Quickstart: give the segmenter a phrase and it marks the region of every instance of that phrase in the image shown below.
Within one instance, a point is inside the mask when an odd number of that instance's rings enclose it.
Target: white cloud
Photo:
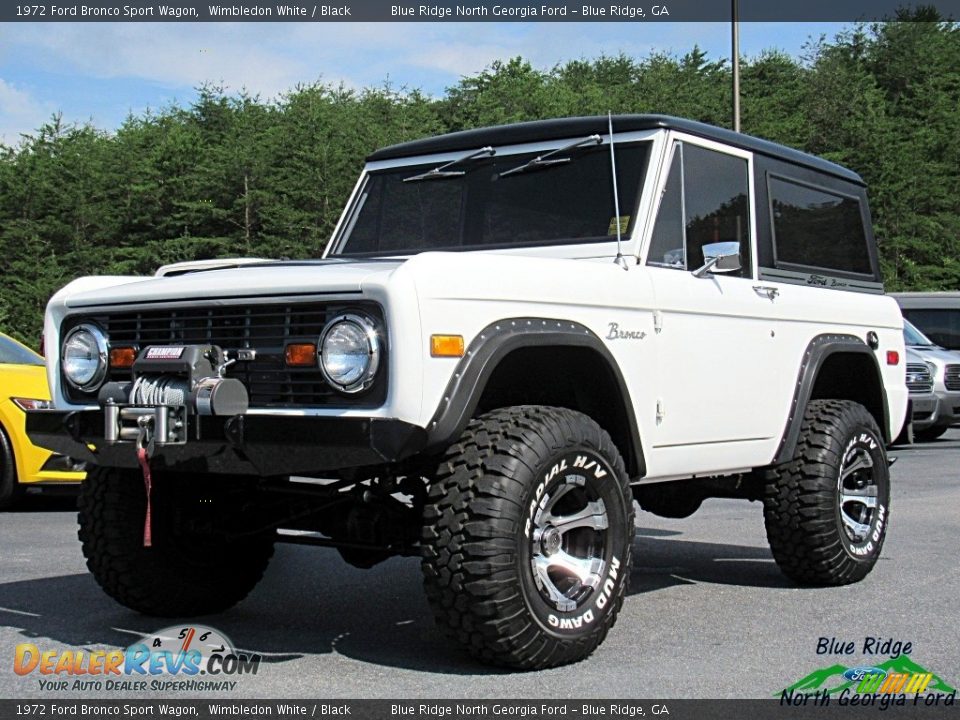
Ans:
[[[8,81],[0,86],[0,130],[8,141],[22,130],[37,127],[55,108],[62,108],[68,121],[91,119],[107,128],[116,125],[126,110],[137,113],[147,106],[157,107],[174,98],[190,100],[193,88],[205,83],[223,84],[232,93],[244,89],[268,100],[299,85],[321,81],[356,88],[376,86],[388,79],[394,88],[420,88],[433,96],[496,61],[521,56],[542,70],[572,60],[624,53],[641,59],[655,50],[683,54],[699,43],[714,59],[728,56],[730,31],[727,23],[549,23],[527,22],[453,23],[24,23],[0,28],[0,74]],[[795,52],[811,27],[816,35],[817,26],[747,24],[740,31],[745,52],[774,44]],[[92,92],[72,92],[79,81]]]
[[[262,42],[272,34],[255,25],[181,25],[141,23],[98,23],[93,25],[63,24],[32,27],[17,38],[8,40],[29,48],[41,67],[49,71],[70,72],[100,79],[130,78],[150,81],[171,88],[196,86],[206,82],[223,83],[234,90],[247,89],[273,96],[308,74],[308,68],[293,54],[278,53]]]
[[[420,87],[422,71],[430,71],[430,83],[453,84],[462,76],[476,73],[496,60],[521,55],[539,67],[550,67],[565,60],[624,52],[640,57],[664,43],[650,41],[650,33],[639,33],[633,24],[584,23],[275,23],[60,23],[21,26],[22,32],[5,40],[21,54],[33,56],[38,65],[49,72],[76,73],[99,79],[131,78],[149,81],[168,88],[191,88],[206,82],[222,83],[234,91],[244,88],[269,98],[300,83],[322,80],[357,87],[376,85],[388,77],[402,85]],[[712,32],[697,24],[685,23],[687,31]]]
[[[28,92],[0,78],[0,141],[8,145],[14,146],[19,142],[21,133],[29,133],[48,119],[55,109],[52,103],[37,100]]]

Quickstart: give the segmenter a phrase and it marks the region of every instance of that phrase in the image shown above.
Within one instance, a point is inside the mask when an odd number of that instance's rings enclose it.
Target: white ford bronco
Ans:
[[[559,119],[460,132],[389,147],[371,154],[322,259],[305,261],[227,260],[165,267],[154,277],[88,277],[73,282],[51,298],[44,321],[53,409],[32,412],[27,425],[33,442],[91,464],[80,502],[79,533],[88,566],[107,595],[151,616],[191,616],[222,611],[242,599],[258,582],[278,541],[336,547],[348,563],[367,568],[395,554],[421,557],[426,593],[440,627],[480,659],[516,668],[545,668],[585,658],[604,640],[624,600],[634,548],[634,507],[667,517],[688,517],[710,496],[761,501],[772,555],[787,576],[804,585],[839,585],[864,579],[878,559],[890,519],[887,443],[901,431],[907,406],[901,314],[884,294],[864,183],[850,170],[779,145],[691,121],[656,115]]]

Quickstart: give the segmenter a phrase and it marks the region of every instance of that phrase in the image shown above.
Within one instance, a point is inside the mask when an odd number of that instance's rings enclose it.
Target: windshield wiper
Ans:
[[[598,134],[594,134],[583,139],[534,158],[523,164],[505,171],[499,174],[500,178],[534,169],[538,169],[571,162],[572,158],[568,157],[552,158],[552,156],[583,146],[590,144],[598,144],[602,142],[602,138]]]
[[[488,146],[482,148],[467,155],[434,168],[427,172],[416,175],[403,179],[403,182],[410,182],[462,176],[466,173],[462,170],[448,170],[447,168],[463,163],[480,156],[492,156],[497,153],[493,147]]]

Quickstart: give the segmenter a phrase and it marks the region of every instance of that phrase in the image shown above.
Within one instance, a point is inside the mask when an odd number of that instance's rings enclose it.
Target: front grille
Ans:
[[[933,379],[927,366],[921,363],[908,363],[906,366],[906,382],[909,392],[916,393],[928,393],[932,391],[933,387]]]
[[[292,342],[316,342],[327,322],[343,312],[361,310],[375,319],[382,327],[382,314],[377,306],[366,304],[345,305],[324,303],[168,308],[134,311],[109,311],[70,320],[64,331],[81,322],[95,322],[106,332],[111,347],[134,346],[139,350],[151,345],[209,344],[219,346],[235,359],[240,348],[256,350],[255,360],[235,362],[226,369],[226,376],[239,379],[247,388],[251,407],[377,406],[383,402],[385,391],[383,377],[378,377],[370,391],[356,395],[343,395],[331,388],[318,368],[292,368],[286,366],[284,358],[285,345]],[[110,370],[110,380],[130,380],[130,370]],[[379,375],[385,374],[386,364],[381,357]]]
[[[946,366],[945,371],[944,382],[947,389],[951,391],[960,391],[960,364],[951,364]]]

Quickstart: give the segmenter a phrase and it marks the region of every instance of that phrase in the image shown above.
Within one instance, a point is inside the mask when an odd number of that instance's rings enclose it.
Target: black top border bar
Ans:
[[[460,3],[426,0],[419,2],[408,0],[261,0],[171,0],[167,2],[147,0],[43,0],[35,4],[25,1],[0,4],[0,22],[382,22],[730,22],[733,2],[728,0],[464,0]],[[739,0],[740,22],[869,22],[895,19],[900,10],[922,6],[937,11],[941,19],[960,19],[960,0],[931,0],[916,2],[905,0],[807,0],[799,2],[772,2],[768,0]]]

